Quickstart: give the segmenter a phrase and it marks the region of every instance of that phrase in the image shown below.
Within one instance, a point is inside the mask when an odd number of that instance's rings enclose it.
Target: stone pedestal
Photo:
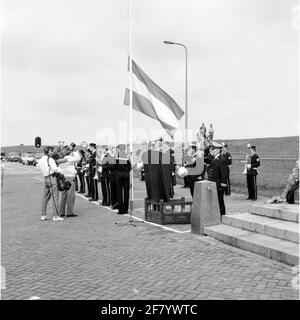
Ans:
[[[221,224],[221,219],[218,200],[216,187],[216,183],[211,181],[204,180],[200,182],[196,182],[194,186],[194,191],[192,211],[191,218],[191,232],[196,234],[203,235],[204,233],[204,228],[209,226]]]

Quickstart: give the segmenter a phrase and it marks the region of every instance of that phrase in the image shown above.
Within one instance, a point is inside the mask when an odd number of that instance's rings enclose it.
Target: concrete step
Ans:
[[[262,204],[260,205],[253,205],[251,209],[250,208],[250,213],[258,215],[265,216],[272,218],[291,221],[295,222],[299,222],[299,205],[295,204]]]
[[[299,245],[293,242],[288,241],[249,231],[223,224],[212,226],[204,228],[205,234],[212,237],[222,241],[228,244],[254,253],[259,254],[272,259],[285,263],[289,265],[295,265],[299,264]]]
[[[285,221],[264,216],[261,216],[248,213],[244,213],[242,214],[226,215],[222,217],[222,223],[235,227],[241,228],[246,230],[263,234],[285,240],[294,242],[299,244],[299,224],[295,222],[289,221]]]

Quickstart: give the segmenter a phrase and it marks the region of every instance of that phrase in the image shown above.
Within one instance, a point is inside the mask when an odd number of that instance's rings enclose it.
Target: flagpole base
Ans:
[[[119,226],[128,225],[136,226],[136,223],[144,223],[144,221],[142,220],[134,220],[132,216],[133,208],[133,201],[130,201],[130,212],[128,221],[120,222],[115,222],[115,224]]]

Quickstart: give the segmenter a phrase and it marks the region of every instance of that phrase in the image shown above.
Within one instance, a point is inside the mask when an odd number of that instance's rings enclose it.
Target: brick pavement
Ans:
[[[289,266],[226,245],[208,237],[201,237],[188,233],[176,233],[145,223],[138,224],[135,228],[131,225],[117,226],[115,221],[127,221],[129,217],[121,216],[107,209],[88,202],[79,197],[76,198],[76,210],[80,217],[67,219],[63,222],[40,221],[40,199],[42,183],[34,178],[35,172],[18,174],[18,168],[14,174],[5,176],[5,184],[2,193],[2,264],[6,270],[6,289],[2,291],[2,299],[28,299],[32,296],[38,296],[42,299],[123,299],[149,300],[154,299],[299,299],[298,291],[292,288],[291,281],[295,276]]]

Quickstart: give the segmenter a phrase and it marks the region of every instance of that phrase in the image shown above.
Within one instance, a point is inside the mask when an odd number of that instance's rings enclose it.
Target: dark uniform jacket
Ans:
[[[91,153],[89,151],[86,156],[85,164],[86,166],[85,171],[85,173],[88,177],[90,174],[90,170],[89,166],[91,157]]]
[[[129,159],[125,160],[122,160],[128,155],[124,154],[120,155],[120,153],[118,153],[118,155],[116,159],[117,168],[117,172],[120,173],[126,173],[130,172],[132,168],[131,163]],[[117,158],[120,156],[122,159]]]
[[[207,170],[208,174],[208,180],[213,181],[214,181],[218,184],[224,183],[222,184],[227,184],[227,173],[226,164],[224,160],[220,155],[212,160]]]
[[[110,175],[110,177],[111,177],[115,176],[117,169],[116,159],[116,155],[112,154],[113,153],[108,153],[108,167]]]
[[[225,161],[226,165],[228,166],[232,164],[232,158],[230,153],[228,152],[224,153],[223,152],[222,156]]]
[[[247,174],[252,175],[257,175],[258,173],[257,169],[260,165],[260,161],[259,157],[255,152],[254,154],[250,156],[250,160],[251,168],[247,168]]]
[[[83,175],[85,171],[85,169],[86,161],[85,156],[81,156],[81,159],[79,161],[75,166],[76,169],[78,174],[81,175]]]
[[[109,177],[109,158],[107,153],[103,158],[101,162],[102,170],[102,175],[100,175],[104,178]]]
[[[91,178],[94,178],[96,171],[96,162],[97,164],[96,158],[96,154],[97,156],[96,150],[94,150],[91,155],[89,161],[89,173]]]

